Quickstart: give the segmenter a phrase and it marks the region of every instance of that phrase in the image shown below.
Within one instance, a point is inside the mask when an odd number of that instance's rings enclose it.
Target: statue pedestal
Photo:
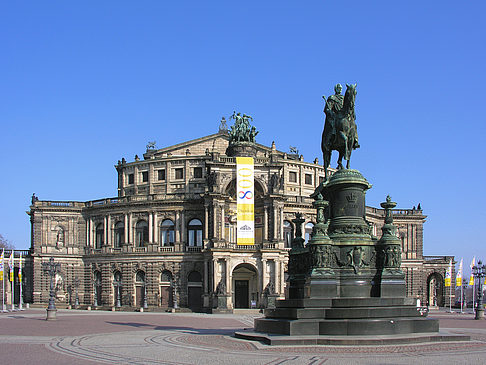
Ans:
[[[46,320],[56,320],[57,318],[57,309],[46,309],[47,313]]]
[[[338,170],[330,179],[316,190],[317,223],[314,228],[312,237],[307,246],[296,245],[289,253],[289,296],[284,300],[277,300],[275,308],[265,310],[265,318],[255,319],[254,331],[236,333],[236,337],[262,341],[268,344],[290,345],[315,344],[374,344],[454,340],[467,340],[469,337],[438,335],[439,320],[425,318],[427,313],[418,310],[414,299],[405,297],[405,279],[400,267],[400,241],[395,237],[390,206],[396,206],[388,197],[384,207],[386,216],[382,239],[376,240],[370,234],[370,227],[365,219],[365,191],[371,187],[358,170]],[[323,213],[327,204],[322,198],[329,201],[329,219],[324,222]],[[358,341],[351,340],[352,336],[361,336]]]
[[[215,303],[216,306],[212,309],[212,313],[231,313],[232,309],[228,305],[230,297],[229,295],[225,295],[219,294],[214,297]]]

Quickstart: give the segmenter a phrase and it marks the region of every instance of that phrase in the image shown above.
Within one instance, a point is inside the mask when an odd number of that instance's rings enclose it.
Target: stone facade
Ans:
[[[58,303],[74,304],[76,292],[81,306],[171,308],[188,308],[195,311],[223,311],[241,308],[272,306],[275,299],[285,297],[288,253],[295,230],[293,219],[296,213],[302,213],[305,220],[301,227],[307,241],[310,237],[315,216],[311,195],[324,176],[324,169],[316,162],[308,163],[300,156],[278,151],[273,143],[271,147],[255,144],[255,245],[247,246],[236,245],[236,198],[235,179],[236,159],[226,154],[230,137],[221,129],[219,133],[160,149],[148,149],[144,155],[131,163],[121,159],[115,167],[118,174],[118,197],[84,202],[64,201],[43,201],[33,197],[29,212],[32,230],[31,248],[26,263],[25,300],[34,303],[48,303],[48,277],[42,273],[41,263],[52,257],[61,264],[61,272],[56,280]],[[449,301],[442,284],[450,257],[423,257],[423,227],[426,217],[420,209],[394,209],[393,216],[402,245],[402,266],[406,276],[408,295],[433,304],[443,305]],[[384,216],[383,209],[366,207],[366,219],[372,224],[374,235],[379,235]]]

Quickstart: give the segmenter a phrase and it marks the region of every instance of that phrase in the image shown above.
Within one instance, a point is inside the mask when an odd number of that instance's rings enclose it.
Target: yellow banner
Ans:
[[[19,282],[22,282],[22,274],[19,272],[18,274]]]
[[[13,282],[14,280],[14,274],[12,270],[10,273],[10,281]]]
[[[451,285],[451,278],[445,278],[445,285],[446,287],[450,287]]]
[[[470,277],[469,284],[470,286],[474,285],[474,277],[472,274]]]
[[[456,287],[458,287],[462,286],[462,278],[460,277],[456,277]]]
[[[254,162],[252,157],[237,157],[236,160],[237,164],[236,169],[237,176],[236,187],[237,211],[237,245],[254,245]]]
[[[0,281],[3,281],[4,275],[3,269],[1,272],[0,270]]]

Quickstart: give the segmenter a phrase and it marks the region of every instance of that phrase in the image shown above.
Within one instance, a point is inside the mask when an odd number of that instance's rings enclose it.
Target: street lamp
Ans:
[[[75,296],[75,308],[77,309],[79,306],[79,302],[78,289],[80,282],[79,278],[77,277],[74,278]]]
[[[116,302],[115,306],[118,308],[122,307],[121,306],[121,285],[122,287],[121,279],[120,274],[119,276],[116,272],[114,279],[113,284],[114,282],[114,286],[116,289]]]
[[[51,257],[48,262],[43,262],[42,264],[44,273],[48,274],[50,278],[50,285],[49,302],[47,310],[47,315],[46,320],[56,320],[56,314],[57,310],[55,306],[55,285],[54,281],[56,273],[60,272],[60,263],[55,263],[53,257]]]
[[[479,259],[477,265],[473,266],[473,275],[478,281],[478,290],[476,308],[475,319],[484,319],[483,296],[483,282],[486,275],[486,265],[481,264],[483,263]]]
[[[146,277],[145,276],[144,287],[144,294],[143,305],[143,309],[147,309],[148,308],[147,297],[147,286],[148,282]]]

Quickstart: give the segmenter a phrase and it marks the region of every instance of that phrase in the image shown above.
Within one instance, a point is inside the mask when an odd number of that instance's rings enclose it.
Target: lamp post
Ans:
[[[146,277],[144,283],[144,295],[143,304],[143,308],[146,309],[148,308],[147,297],[147,286],[148,282]]]
[[[67,290],[69,297],[69,309],[71,309],[72,305],[72,295],[73,289],[71,284],[67,285]]]
[[[462,294],[462,298],[463,308],[467,308],[467,298],[466,291],[467,293],[468,282],[463,281],[462,284],[463,289]]]
[[[75,308],[77,309],[79,306],[79,302],[78,289],[80,282],[79,278],[77,277],[74,278],[75,296]]]
[[[60,271],[60,263],[55,263],[53,257],[51,257],[48,262],[43,262],[42,264],[44,273],[48,274],[50,278],[50,285],[49,302],[47,310],[47,315],[46,320],[56,320],[56,314],[57,310],[55,306],[55,287],[54,280],[56,273]]]
[[[98,307],[98,290],[99,290],[97,277],[96,276],[93,282],[94,286],[94,298],[93,307],[96,308]]]
[[[473,266],[473,276],[477,279],[478,283],[478,288],[477,301],[476,306],[475,319],[484,319],[483,296],[483,282],[486,275],[486,265],[482,264],[480,259],[477,264],[477,265]]]
[[[115,278],[113,282],[116,290],[116,302],[115,306],[118,308],[122,307],[121,306],[121,288],[122,284],[120,278],[115,275]]]

